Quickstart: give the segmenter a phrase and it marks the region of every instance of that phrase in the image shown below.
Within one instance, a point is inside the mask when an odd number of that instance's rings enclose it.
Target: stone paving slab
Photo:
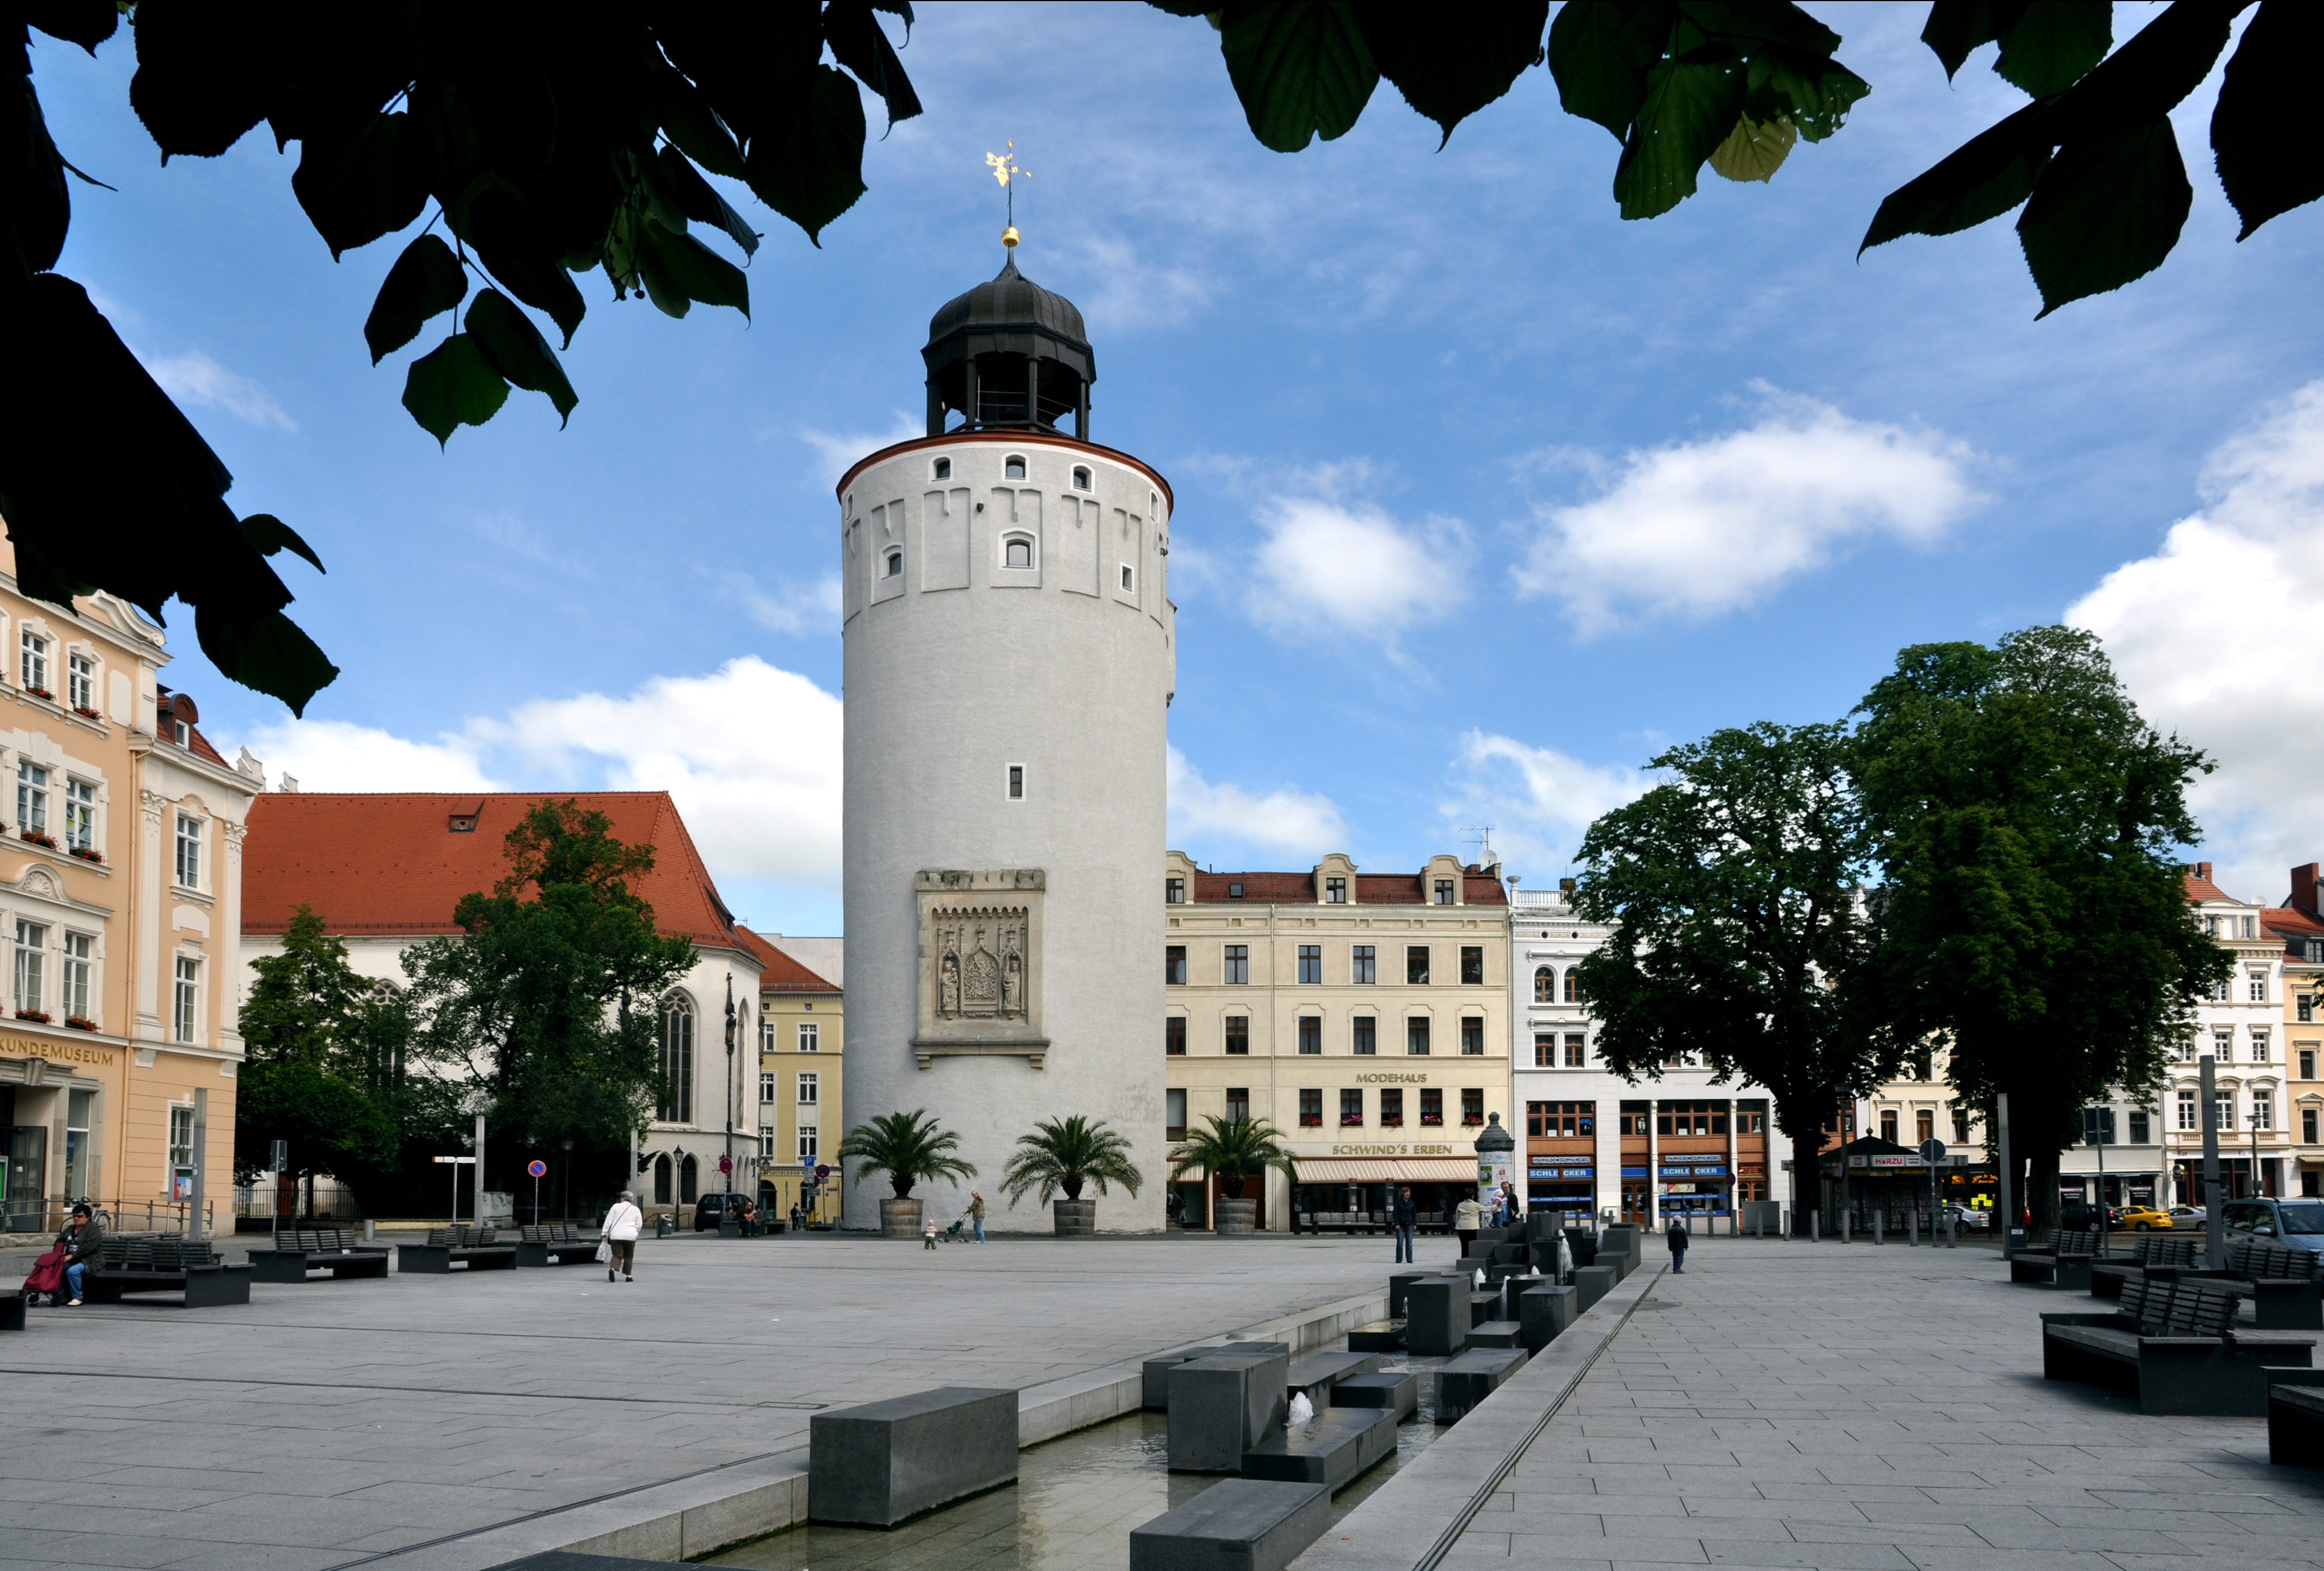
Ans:
[[[32,1310],[29,1330],[0,1339],[0,1571],[11,1564],[322,1571],[369,1563],[401,1571],[408,1548],[578,1506],[594,1499],[776,1460],[802,1446],[814,1411],[952,1383],[1026,1387],[1080,1381],[1183,1344],[1384,1290],[1390,1241],[1323,1238],[1016,1240],[924,1252],[916,1243],[812,1236],[748,1240],[686,1237],[641,1242],[636,1283],[610,1285],[595,1271],[558,1269],[254,1287],[251,1305],[195,1311],[138,1304]],[[60,1502],[87,1501],[106,1491],[99,1531],[58,1533]]]

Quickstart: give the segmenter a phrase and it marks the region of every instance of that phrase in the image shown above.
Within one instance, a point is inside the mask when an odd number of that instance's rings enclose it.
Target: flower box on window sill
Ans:
[[[1424,1114],[1419,1121],[1423,1126],[1441,1126],[1444,1121],[1441,1115],[1427,1115]]]
[[[51,1023],[51,1016],[44,1012],[18,1009],[14,1013],[16,1019],[44,1024]]]
[[[64,1023],[70,1029],[96,1033],[100,1029],[95,1021],[79,1016],[68,1014]]]
[[[69,849],[69,855],[77,858],[92,863],[102,864],[106,859],[102,854],[92,847],[74,846]]]
[[[1383,1118],[1381,1125],[1385,1128],[1402,1128],[1404,1122],[1401,1118]]]
[[[94,708],[79,706],[74,706],[74,712],[80,716],[91,721],[99,721],[102,717],[99,711]]]
[[[42,832],[32,830],[20,830],[19,835],[20,840],[54,850],[58,848],[58,844],[53,837]]]
[[[1482,1125],[1486,1121],[1480,1116],[1464,1116],[1462,1122],[1463,1127],[1478,1127]]]
[[[1362,1122],[1361,1117],[1352,1118],[1342,1117],[1341,1121],[1341,1127],[1361,1127]]]
[[[1302,1117],[1299,1122],[1301,1127],[1320,1127],[1323,1122],[1320,1116]]]
[[[52,703],[54,702],[53,693],[43,688],[27,685],[23,690],[27,694]]]

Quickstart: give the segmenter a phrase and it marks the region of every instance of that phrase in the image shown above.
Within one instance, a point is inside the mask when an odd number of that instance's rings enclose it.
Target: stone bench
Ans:
[[[425,1244],[402,1244],[398,1247],[398,1268],[402,1273],[448,1274],[458,1265],[469,1271],[513,1270],[517,1264],[515,1245],[497,1243],[494,1229],[462,1225],[431,1228]]]
[[[2144,1414],[2263,1417],[2266,1411],[2269,1367],[2309,1368],[2314,1340],[2266,1332],[2240,1335],[2232,1332],[2237,1296],[2231,1284],[2199,1278],[2174,1283],[2140,1281],[2125,1284],[2121,1312],[2110,1315],[2042,1315],[2044,1379],[2088,1382],[2126,1387],[2135,1393]]]
[[[1522,1349],[1478,1349],[1461,1354],[1436,1371],[1435,1422],[1441,1426],[1457,1423],[1526,1363],[1528,1357]]]
[[[2324,1371],[2270,1369],[2268,1372],[2267,1406],[2270,1463],[2277,1465],[2324,1467]]]
[[[1185,1362],[1168,1372],[1167,1467],[1173,1472],[1239,1472],[1243,1453],[1281,1428],[1286,1413],[1287,1352],[1278,1349],[1267,1357],[1210,1356]]]
[[[1332,1406],[1361,1409],[1383,1409],[1392,1411],[1399,1423],[1416,1414],[1420,1379],[1419,1375],[1408,1371],[1351,1375],[1334,1382],[1331,1391]]]
[[[0,1290],[0,1331],[22,1331],[27,1327],[27,1316],[25,1297],[21,1289]]]
[[[1491,1320],[1473,1326],[1468,1333],[1467,1345],[1471,1348],[1502,1349],[1524,1347],[1523,1328],[1520,1321]]]
[[[1574,1278],[1578,1311],[1585,1311],[1609,1292],[1618,1280],[1618,1267],[1613,1263],[1576,1268]]]
[[[1468,1279],[1455,1276],[1430,1278],[1407,1286],[1406,1338],[1407,1350],[1415,1356],[1445,1356],[1460,1352],[1465,1345],[1468,1328],[1473,1322],[1469,1301],[1472,1293]]]
[[[1250,1342],[1206,1344],[1165,1354],[1143,1362],[1141,1368],[1141,1406],[1152,1410],[1168,1410],[1168,1376],[1171,1370],[1194,1359],[1215,1356],[1266,1358],[1280,1352],[1287,1357],[1290,1349],[1286,1343]]]
[[[1377,1353],[1348,1352],[1312,1353],[1289,1365],[1286,1386],[1290,1392],[1304,1392],[1319,1410],[1331,1405],[1330,1393],[1335,1382],[1342,1378],[1377,1371],[1380,1360]]]
[[[1012,1389],[943,1388],[811,1416],[807,1516],[814,1522],[888,1529],[958,1500],[1013,1482],[1018,1476],[1019,1400]]]
[[[1397,1448],[1397,1418],[1392,1411],[1377,1408],[1322,1408],[1308,1422],[1277,1432],[1243,1453],[1240,1472],[1243,1478],[1321,1484],[1334,1492]]]
[[[1544,1285],[1528,1289],[1517,1296],[1518,1319],[1524,1345],[1529,1354],[1536,1354],[1570,1326],[1579,1311],[1577,1288]]]
[[[515,1250],[515,1261],[520,1268],[544,1268],[555,1265],[595,1265],[599,1236],[568,1223],[522,1226]]]
[[[312,1272],[324,1271],[332,1280],[386,1277],[393,1251],[391,1245],[364,1243],[333,1228],[290,1228],[279,1229],[272,1249],[253,1249],[247,1252],[254,1280],[272,1283],[308,1281]]]
[[[1322,1485],[1237,1478],[1222,1481],[1180,1506],[1133,1529],[1130,1540],[1130,1571],[1279,1571],[1323,1534],[1330,1517],[1330,1491]]]
[[[1406,1321],[1400,1318],[1369,1323],[1351,1329],[1347,1336],[1349,1350],[1352,1352],[1375,1353],[1392,1353],[1405,1348],[1406,1338]]]

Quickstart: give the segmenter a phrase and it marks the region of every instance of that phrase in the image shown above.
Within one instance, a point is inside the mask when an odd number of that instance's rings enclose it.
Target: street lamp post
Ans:
[[[563,1215],[568,1221],[572,1219],[570,1176],[569,1170],[572,1151],[575,1143],[572,1136],[568,1134],[561,1139],[561,1149],[564,1153],[560,1174],[564,1195]]]
[[[739,1100],[739,1090],[735,1077],[735,1058],[737,1026],[737,1016],[733,987],[733,976],[730,971],[726,976],[726,998],[724,1011],[724,1047],[726,1058],[726,1106],[724,1126],[724,1144],[725,1171],[731,1172],[733,1153],[733,1150],[736,1107]]]
[[[2259,1135],[2266,1114],[2260,1101],[2261,1093],[2255,1091],[2254,1095],[2254,1105],[2248,1116],[2252,1133],[2252,1194],[2255,1198],[2264,1197],[2265,1192],[2261,1175],[2259,1147]]]
[[[475,1160],[472,1196],[472,1223],[480,1229],[485,1224],[482,1204],[484,1182],[484,1159],[486,1141],[486,1116],[490,1104],[490,1095],[477,1089],[466,1099],[466,1110],[473,1114],[475,1120]]]

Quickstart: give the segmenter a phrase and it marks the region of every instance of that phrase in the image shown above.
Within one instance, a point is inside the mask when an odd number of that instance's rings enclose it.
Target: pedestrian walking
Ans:
[[[609,1247],[608,1281],[614,1281],[617,1273],[622,1280],[633,1280],[634,1248],[643,1226],[644,1218],[632,1192],[625,1189],[608,1210],[601,1225],[601,1237]]]
[[[924,1228],[924,1250],[936,1250],[938,1246],[938,1230],[936,1219],[932,1215],[927,1219]]]
[[[1481,1224],[1482,1208],[1477,1198],[1472,1195],[1464,1197],[1454,1208],[1453,1229],[1461,1245],[1462,1256],[1471,1256],[1476,1237]]]
[[[974,1242],[981,1243],[986,1242],[983,1224],[986,1213],[985,1203],[980,1191],[972,1190],[972,1204],[970,1209]]]
[[[1416,1221],[1416,1211],[1409,1186],[1401,1189],[1391,1208],[1391,1219],[1395,1238],[1396,1263],[1415,1263],[1414,1241]]]
[[[1665,1232],[1665,1241],[1673,1258],[1673,1270],[1674,1274],[1683,1274],[1685,1254],[1691,1242],[1688,1231],[1680,1216],[1674,1214],[1668,1222]]]

